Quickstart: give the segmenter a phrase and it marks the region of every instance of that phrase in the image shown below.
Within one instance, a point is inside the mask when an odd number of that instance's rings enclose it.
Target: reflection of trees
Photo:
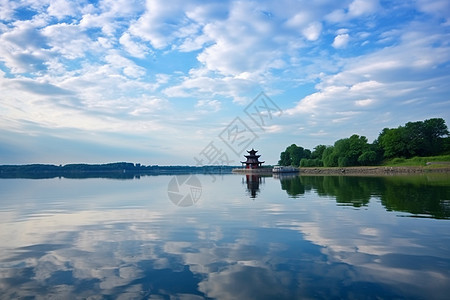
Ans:
[[[448,185],[449,179],[447,175],[433,177],[425,176],[403,177],[396,177],[386,178],[385,189],[381,196],[382,204],[389,210],[408,212],[414,214],[431,216],[435,218],[450,218],[450,186]]]
[[[297,176],[292,178],[280,179],[281,183],[282,189],[286,191],[289,195],[295,197],[304,194],[306,190],[316,190],[319,196],[331,196],[335,197],[337,202],[341,204],[359,207],[363,205],[367,205],[372,194],[379,189],[379,183],[373,180],[374,178],[355,177],[335,176]]]
[[[431,216],[435,218],[450,218],[450,187],[448,183],[450,180],[449,175],[433,175],[378,177],[326,176],[299,176],[284,178],[280,178],[281,185],[282,189],[286,191],[289,196],[296,197],[305,193],[305,191],[314,190],[320,196],[330,196],[335,197],[337,203],[344,205],[350,205],[354,207],[359,207],[367,205],[373,196],[380,197],[383,205],[389,210],[402,211],[414,214]]]
[[[293,197],[297,197],[299,195],[303,195],[305,192],[305,188],[301,181],[299,176],[295,175],[297,176],[294,176],[280,177],[280,179],[282,190],[286,190],[287,194]]]
[[[367,205],[372,195],[378,191],[380,183],[376,180],[380,178],[355,177],[341,176],[323,176],[321,182],[319,179],[316,189],[318,194],[322,196],[334,196],[339,204],[346,205],[351,205],[355,207],[359,207]],[[305,178],[305,182],[309,180]]]

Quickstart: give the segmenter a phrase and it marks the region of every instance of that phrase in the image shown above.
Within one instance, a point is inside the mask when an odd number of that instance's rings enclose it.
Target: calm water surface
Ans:
[[[195,175],[196,182],[187,177],[158,176],[129,180],[99,179],[0,179],[0,299],[28,298],[81,299],[194,299],[198,298],[243,299],[448,299],[450,292],[450,175],[427,175],[410,177],[352,177],[324,176],[279,178],[232,175],[217,176]],[[187,202],[192,200],[196,205],[183,207]]]

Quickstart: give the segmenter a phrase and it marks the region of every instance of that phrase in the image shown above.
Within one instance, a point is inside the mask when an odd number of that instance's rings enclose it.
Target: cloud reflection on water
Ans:
[[[97,194],[98,202],[88,207],[71,202],[72,210],[53,210],[56,201],[49,199],[45,191],[36,189],[44,194],[35,197],[41,204],[29,209],[34,212],[25,216],[10,202],[0,213],[1,223],[0,240],[0,287],[4,298],[30,297],[87,298],[101,295],[120,299],[173,296],[177,298],[206,297],[223,299],[318,298],[359,298],[363,296],[387,298],[442,298],[450,292],[450,262],[449,247],[450,235],[447,221],[405,218],[398,218],[395,213],[386,212],[379,198],[372,197],[365,208],[336,207],[336,202],[320,197],[313,191],[306,192],[301,199],[289,199],[276,180],[266,179],[264,191],[254,202],[241,192],[221,193],[233,184],[240,189],[239,176],[226,176],[216,187],[205,188],[205,197],[194,209],[176,208],[163,198],[152,198],[152,203],[148,202],[149,184],[156,195],[163,194],[159,178],[146,178],[148,184],[136,185],[132,182],[120,182],[114,197],[110,198],[109,183],[96,180],[96,188],[105,190],[105,195]],[[92,183],[88,181],[78,181],[79,188],[85,188]],[[114,199],[129,199],[128,194],[134,194],[133,198],[124,204]]]

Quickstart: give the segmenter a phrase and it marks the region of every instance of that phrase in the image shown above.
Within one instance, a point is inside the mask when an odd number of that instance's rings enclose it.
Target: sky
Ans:
[[[246,150],[256,148],[266,163],[276,164],[282,151],[293,143],[312,150],[318,144],[331,145],[337,140],[356,134],[366,136],[371,143],[385,127],[395,128],[410,121],[421,121],[431,118],[442,118],[450,125],[450,4],[448,0],[383,1],[373,0],[262,1],[132,0],[28,0],[16,1],[0,0],[0,164],[50,163],[55,164],[80,163],[134,162],[149,165],[177,165],[239,164]]]

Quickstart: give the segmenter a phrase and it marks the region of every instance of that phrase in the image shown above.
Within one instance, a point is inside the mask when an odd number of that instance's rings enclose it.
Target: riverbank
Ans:
[[[432,173],[450,173],[450,165],[430,165],[428,166],[377,166],[355,167],[335,167],[331,168],[321,167],[310,167],[306,168],[304,167],[300,168],[300,175],[304,174],[339,175],[386,175],[409,174]]]

